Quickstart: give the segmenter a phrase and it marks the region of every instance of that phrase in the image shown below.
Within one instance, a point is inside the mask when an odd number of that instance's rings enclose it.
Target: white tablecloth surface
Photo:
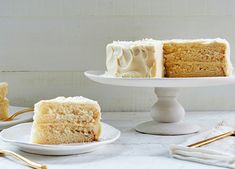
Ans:
[[[47,164],[48,168],[53,169],[79,168],[86,169],[122,169],[126,168],[131,169],[151,169],[162,168],[179,169],[183,168],[192,169],[221,169],[221,167],[210,166],[191,162],[174,159],[170,157],[168,151],[169,145],[183,142],[190,135],[176,136],[163,136],[149,135],[137,133],[134,129],[134,126],[151,118],[148,112],[104,112],[102,117],[104,122],[108,123],[119,129],[122,133],[120,138],[115,143],[107,145],[91,153],[68,156],[44,156],[31,154],[20,151],[11,146],[0,141],[0,148],[13,150],[18,153],[30,159],[38,162]],[[200,125],[203,130],[209,129],[218,123],[224,120],[224,121],[235,124],[235,112],[229,111],[230,112],[221,111],[217,112],[187,112],[186,121]],[[0,169],[29,168],[16,162],[11,158],[0,157]]]

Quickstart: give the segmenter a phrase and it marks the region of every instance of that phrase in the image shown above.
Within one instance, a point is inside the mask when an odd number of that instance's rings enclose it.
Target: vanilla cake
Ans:
[[[106,65],[108,73],[116,77],[161,77],[163,76],[162,61],[162,42],[150,39],[145,39],[141,41],[115,41],[112,43],[107,45],[106,48]]]
[[[34,108],[35,112],[33,124],[31,134],[31,142],[39,144],[62,144],[75,143],[86,142],[97,141],[100,135],[101,129],[100,119],[101,117],[101,112],[99,104],[95,101],[82,97],[67,97],[69,98],[62,97],[58,97],[51,100],[43,100],[35,104]]]
[[[165,73],[164,72],[165,77],[203,77],[224,76],[228,76],[232,75],[232,67],[230,59],[230,49],[229,44],[226,40],[220,39],[200,39],[196,40],[174,40],[164,41],[163,49],[163,53]]]
[[[229,44],[226,40],[217,38],[218,39],[207,39],[185,40],[171,40],[161,41],[149,39],[145,39],[141,41],[115,41],[112,43],[107,45],[106,50],[106,60],[107,74],[117,77],[132,77],[137,78],[142,77],[146,78],[151,77],[167,77],[171,78],[184,77],[202,77],[225,76],[231,76],[233,68],[230,59],[230,48]]]
[[[6,119],[8,117],[9,113],[9,102],[7,98],[6,98],[8,91],[8,84],[4,82],[2,83],[0,83],[0,120]]]

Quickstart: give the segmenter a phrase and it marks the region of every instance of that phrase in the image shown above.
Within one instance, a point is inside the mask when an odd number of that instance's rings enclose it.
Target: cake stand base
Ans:
[[[161,123],[154,121],[147,121],[149,122],[145,122],[136,126],[136,131],[147,134],[162,135],[178,135],[189,134],[193,133],[198,132],[200,128],[199,126],[186,123],[182,122],[176,123]]]
[[[177,100],[176,97],[179,92],[179,88],[155,88],[155,92],[158,98],[158,101],[152,106],[151,111],[151,115],[153,119],[153,121],[151,121],[145,122],[136,126],[136,131],[143,133],[149,134],[170,135],[175,135],[188,134],[198,132],[200,128],[199,126],[183,122],[183,121],[185,114],[184,108],[182,106]]]

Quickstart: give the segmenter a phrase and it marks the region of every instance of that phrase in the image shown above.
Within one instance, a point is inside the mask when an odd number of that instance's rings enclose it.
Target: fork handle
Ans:
[[[195,148],[203,146],[213,142],[232,135],[234,134],[234,131],[230,131],[232,132],[229,132],[215,136],[216,137],[212,137],[208,139],[200,141],[190,145],[188,145],[188,147],[193,148]]]
[[[24,113],[34,111],[34,108],[28,108],[18,111],[17,112],[6,119],[3,121],[11,121],[12,120],[17,116]]]
[[[0,154],[2,154],[6,156],[8,155],[13,157],[17,159],[18,160],[22,161],[23,162],[28,166],[32,168],[39,169],[47,169],[47,166],[44,164],[40,164],[32,161],[12,151],[6,150],[0,150]]]

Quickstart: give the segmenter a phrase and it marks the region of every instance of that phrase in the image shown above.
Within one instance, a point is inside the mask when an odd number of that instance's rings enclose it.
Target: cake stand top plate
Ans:
[[[86,71],[85,74],[88,78],[99,83],[111,85],[122,86],[143,87],[202,87],[209,86],[226,85],[235,83],[235,76],[227,77],[206,77],[186,78],[129,78],[113,77],[105,75],[105,71]]]

